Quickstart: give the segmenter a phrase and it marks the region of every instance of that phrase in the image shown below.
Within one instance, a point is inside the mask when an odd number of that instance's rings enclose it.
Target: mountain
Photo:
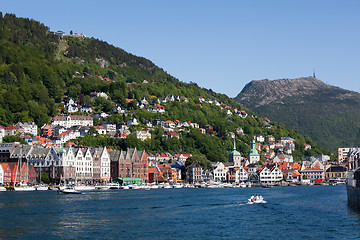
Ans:
[[[131,134],[125,139],[106,136],[96,136],[88,135],[77,140],[78,145],[97,146],[105,146],[117,149],[131,147],[152,152],[188,153],[206,156],[210,161],[226,161],[229,153],[233,147],[232,135],[236,137],[236,146],[243,156],[247,155],[250,149],[249,145],[255,134],[272,135],[277,139],[288,137],[295,139],[296,150],[292,152],[295,160],[320,153],[330,154],[327,150],[322,149],[311,139],[300,134],[296,131],[275,122],[270,123],[260,116],[248,110],[225,95],[200,87],[194,83],[184,83],[170,75],[147,59],[133,55],[106,42],[76,34],[65,35],[61,32],[50,32],[48,27],[32,19],[18,18],[12,14],[0,15],[0,124],[5,126],[19,122],[34,121],[39,127],[50,122],[53,117],[62,114],[68,114],[64,107],[71,99],[80,106],[87,106],[98,112],[110,114],[105,118],[94,118],[94,124],[98,125],[105,121],[110,121],[117,124],[136,118],[141,124],[129,127],[131,131],[144,130],[149,129],[147,123],[157,119],[164,121],[184,121],[198,124],[200,129],[187,127],[183,128],[174,135],[165,135],[164,127],[150,127],[151,139],[143,141]],[[154,113],[138,106],[138,99],[148,103],[150,108],[168,96],[179,96],[180,100],[161,103],[166,112]],[[123,114],[113,112],[115,105],[127,109]],[[304,150],[304,143],[310,144],[313,148]],[[102,97],[93,97],[97,91]],[[242,110],[242,118],[237,114]],[[73,114],[89,115],[77,112]],[[97,132],[92,128],[92,134]]]
[[[360,143],[360,93],[346,90],[327,84],[316,78],[312,77],[303,77],[305,78],[287,79],[250,81],[234,99],[236,102],[240,103],[257,113],[278,122],[282,123],[291,128],[297,129],[300,132],[311,137],[323,147],[330,149],[335,152],[340,147],[345,147],[358,146]]]

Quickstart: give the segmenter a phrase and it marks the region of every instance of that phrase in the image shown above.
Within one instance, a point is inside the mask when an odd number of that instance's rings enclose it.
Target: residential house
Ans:
[[[255,135],[256,141],[261,142],[261,143],[265,141],[265,139],[262,135],[258,134]]]
[[[17,128],[13,125],[7,125],[9,126],[5,127],[5,136],[11,136],[16,135]]]
[[[105,128],[108,133],[115,133],[116,131],[116,124],[112,122],[108,121],[106,121],[101,124],[104,128]]]
[[[121,113],[121,114],[125,113],[126,110],[127,109],[121,106],[116,106],[115,108],[114,106],[113,112],[116,113]]]
[[[50,124],[44,124],[41,128],[41,136],[47,137],[51,137],[53,135],[53,131],[54,131]]]
[[[175,128],[176,126],[174,122],[172,121],[168,120],[164,122],[164,127],[169,128]]]
[[[107,134],[107,131],[105,127],[103,126],[94,126],[95,129],[99,135],[103,135]]]
[[[67,104],[65,104],[65,110],[69,113],[74,113],[78,111],[78,106],[76,102],[72,99],[71,98]]]
[[[136,137],[142,141],[144,141],[148,139],[151,139],[151,135],[150,131],[134,131],[132,134],[136,136]]]
[[[132,118],[134,119],[129,119],[127,122],[127,126],[136,125],[138,125],[139,124],[136,118]]]
[[[33,122],[28,122],[22,123],[20,122],[15,125],[16,129],[17,127],[17,132],[19,132],[23,137],[26,134],[30,134],[34,136],[38,134],[37,132],[38,128],[36,124]]]
[[[80,110],[81,112],[88,113],[92,113],[93,112],[92,108],[87,105],[85,105],[81,107]]]

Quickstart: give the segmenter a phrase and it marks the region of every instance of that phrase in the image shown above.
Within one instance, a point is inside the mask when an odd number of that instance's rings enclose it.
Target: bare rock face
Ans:
[[[291,97],[297,97],[297,102],[300,103],[305,102],[302,98],[308,95],[312,95],[316,94],[320,92],[330,92],[337,93],[330,97],[335,98],[342,99],[342,100],[353,97],[354,92],[344,90],[337,87],[332,86],[325,83],[320,80],[313,77],[302,77],[304,78],[289,79],[267,80],[269,79],[262,80],[252,81],[245,86],[235,99],[238,102],[252,109],[268,104],[275,103],[284,104],[283,99]]]
[[[293,79],[266,80],[253,81],[247,84],[234,100],[257,113],[295,129],[306,135],[310,136],[322,146],[335,151],[339,147],[352,146],[356,146],[360,144],[360,93],[346,90],[333,86],[327,84],[313,77],[306,77]]]

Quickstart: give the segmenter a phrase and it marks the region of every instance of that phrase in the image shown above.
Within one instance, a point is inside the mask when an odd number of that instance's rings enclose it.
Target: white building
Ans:
[[[56,126],[62,126],[66,128],[69,128],[73,126],[93,126],[93,118],[89,116],[81,116],[69,115],[67,116],[57,116],[53,118],[52,124]]]
[[[227,174],[228,170],[222,162],[217,162],[214,167],[213,173],[214,181],[219,182],[225,182],[227,179]]]
[[[263,167],[258,174],[260,178],[260,183],[265,184],[273,184],[281,182],[281,181],[283,178],[282,171],[275,166],[276,165],[272,165],[270,166],[268,165]]]
[[[101,180],[108,181],[106,182],[110,181],[110,165],[111,167],[110,158],[108,152],[105,146],[102,150],[101,154],[100,152],[101,165],[100,163],[101,169],[100,174]]]
[[[151,133],[148,131],[134,131],[132,134],[136,136],[136,137],[142,141],[144,141],[148,139],[151,139]]]
[[[237,171],[236,169],[235,176],[235,183],[247,182],[246,181],[248,180],[249,174],[247,169],[246,169],[242,166],[241,165]]]
[[[38,127],[34,122],[28,122],[22,123],[20,122],[15,125],[20,133],[23,134],[30,134],[34,136],[35,136],[39,133],[37,133]]]
[[[78,106],[76,102],[72,99],[70,99],[68,103],[65,106],[65,110],[70,113],[74,113],[78,111]]]

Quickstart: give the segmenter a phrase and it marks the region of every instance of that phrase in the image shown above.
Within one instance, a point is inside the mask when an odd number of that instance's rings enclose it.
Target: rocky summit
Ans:
[[[235,99],[238,102],[258,113],[266,116],[273,120],[281,122],[290,127],[294,128],[318,141],[321,146],[334,150],[338,147],[345,146],[359,145],[360,139],[360,93],[346,90],[327,84],[316,78],[312,77],[303,77],[294,79],[262,80],[252,81],[245,86]]]

